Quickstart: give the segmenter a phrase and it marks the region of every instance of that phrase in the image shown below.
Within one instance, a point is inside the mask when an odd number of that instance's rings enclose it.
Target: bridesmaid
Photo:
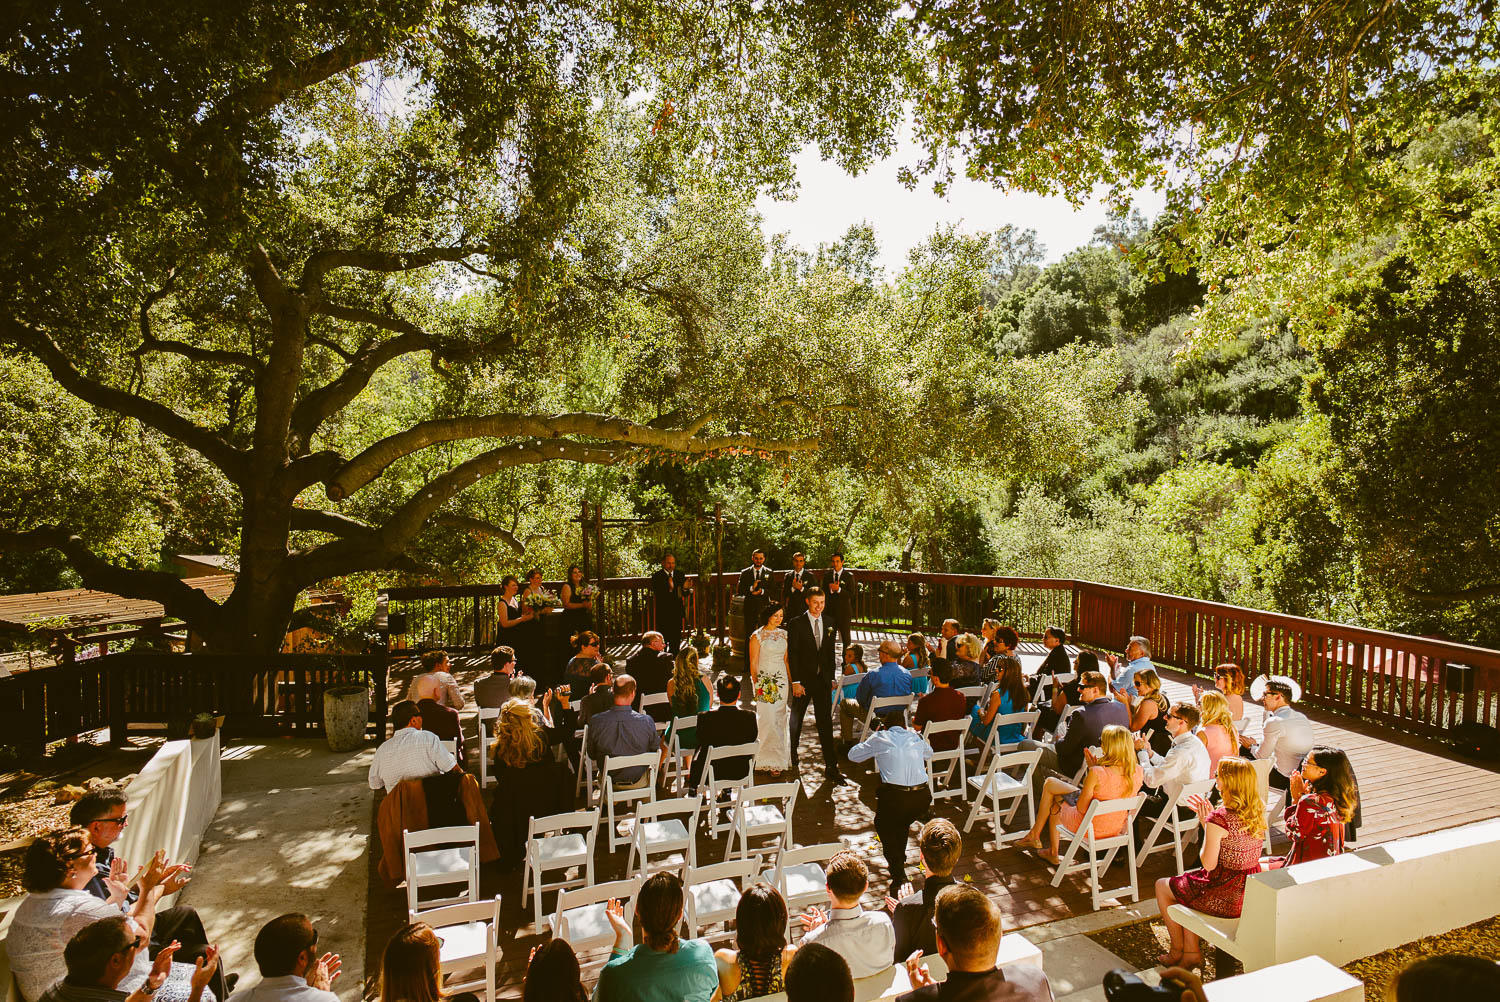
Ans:
[[[517,669],[520,673],[529,675],[536,681],[539,668],[534,651],[529,647],[530,629],[535,623],[536,612],[525,605],[521,598],[519,581],[513,574],[503,577],[501,601],[498,608],[499,641],[501,645],[508,646],[514,651]]]
[[[533,619],[526,627],[524,643],[531,656],[530,668],[524,661],[523,666],[538,683],[539,690],[554,687],[562,681],[564,664],[569,659],[568,636],[556,620],[544,624],[543,620],[560,613],[560,609],[553,607],[533,608]],[[540,568],[534,567],[526,572],[526,582],[520,596],[523,604],[533,595],[551,595],[543,584],[543,576]]]
[[[571,636],[593,628],[593,603],[590,597],[579,597],[579,593],[586,587],[587,583],[580,567],[575,564],[568,567],[567,581],[563,585],[560,592],[562,604],[562,625],[564,633]]]

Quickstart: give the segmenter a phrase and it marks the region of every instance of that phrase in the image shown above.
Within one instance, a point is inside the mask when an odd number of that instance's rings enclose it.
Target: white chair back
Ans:
[[[624,907],[624,919],[627,924],[632,922],[635,910],[635,899],[641,884],[640,878],[628,878],[559,892],[556,910],[548,919],[553,936],[566,941],[578,952],[612,944],[614,940],[614,933],[605,911],[607,901],[618,898]]]
[[[440,978],[481,967],[485,973],[481,981],[441,985],[445,996],[472,990],[483,984],[485,1002],[495,1002],[495,973],[499,960],[498,939],[500,923],[500,898],[497,894],[493,899],[438,907],[421,913],[409,912],[409,922],[423,921],[433,928],[440,940]]]
[[[481,789],[485,788],[493,782],[490,745],[493,739],[493,728],[498,720],[500,708],[494,707],[480,707],[477,715],[479,767],[479,777]]]
[[[415,912],[438,905],[478,901],[479,847],[479,823],[470,825],[433,828],[416,831],[403,831],[408,911]],[[424,887],[462,885],[462,891],[435,898],[421,899],[420,892]]]
[[[696,865],[696,835],[702,804],[701,796],[694,796],[651,801],[635,805],[635,822],[631,836],[626,872],[643,878],[650,873],[650,854],[682,852],[683,861],[666,869],[685,870]],[[636,870],[635,860],[639,852],[641,869]]]
[[[769,835],[776,839],[776,851],[780,852],[792,844],[792,822],[796,800],[801,791],[801,782],[743,786],[739,789],[734,812],[734,818],[726,848],[725,859],[731,859],[738,839],[741,857],[749,857],[749,838]],[[762,847],[762,855],[766,854],[769,847]]]
[[[1028,804],[1029,825],[1035,821],[1035,806],[1032,777],[1041,756],[1040,748],[1027,751],[1016,751],[993,756],[984,773],[969,778],[967,786],[975,794],[964,828],[966,834],[976,821],[988,813],[997,846],[1022,838],[1025,830],[1007,833],[1004,828],[1009,825],[1023,800]],[[1008,801],[1011,806],[1002,819],[1000,812],[1001,801]],[[1020,775],[1012,776],[1006,770],[1021,770]]]
[[[928,762],[929,775],[928,782],[930,791],[934,799],[965,795],[967,779],[966,742],[969,734],[970,720],[967,716],[953,720],[929,721],[924,725],[922,735],[925,742],[935,750]],[[937,750],[934,746],[933,737],[946,734],[955,734],[957,742],[953,749]],[[955,784],[952,777],[956,768],[958,772],[958,779]],[[946,764],[946,768],[939,778],[939,769]]]
[[[542,891],[559,890],[592,883],[594,853],[601,811],[596,807],[588,810],[531,818],[529,822],[523,885],[523,905],[532,898],[531,888],[535,882],[534,918],[537,933],[542,929]],[[550,870],[566,870],[575,866],[582,868],[580,876],[548,884],[543,882],[543,874]]]
[[[754,758],[758,750],[757,741],[735,745],[710,746],[707,750],[699,790],[704,796],[708,814],[708,827],[713,837],[718,838],[733,826],[734,803],[720,804],[720,794],[730,793],[737,803],[739,789],[754,784]],[[750,758],[749,767],[745,776],[740,778],[721,778],[716,772],[716,763],[735,758]],[[699,754],[705,753],[700,749]]]
[[[789,930],[795,917],[809,906],[827,901],[825,865],[833,855],[845,848],[843,842],[829,842],[805,847],[785,848],[778,856],[776,868],[761,873],[760,878],[770,883],[778,889],[786,902],[789,916]]]
[[[684,728],[696,729],[697,715],[673,717],[670,723],[670,735],[667,759],[663,778],[670,783],[671,790],[676,794],[682,793],[688,779],[688,763],[685,758],[695,753],[694,749],[684,749],[681,744],[681,738]]]
[[[1105,899],[1129,890],[1133,901],[1139,901],[1139,893],[1133,822],[1145,798],[1138,796],[1104,801],[1094,799],[1080,821],[1076,832],[1058,824],[1059,837],[1067,841],[1067,850],[1060,855],[1060,863],[1054,870],[1052,885],[1058,887],[1065,874],[1088,869],[1092,906],[1097,911]],[[1126,885],[1109,889],[1101,888],[1102,876],[1107,871],[1121,848],[1126,850],[1129,880]],[[1125,813],[1123,829],[1120,835],[1096,838],[1093,834],[1093,824],[1096,817],[1117,813]],[[1087,853],[1087,859],[1074,865],[1073,860],[1081,848]],[[1097,858],[1101,852],[1106,853],[1101,864]]]
[[[658,752],[647,752],[641,754],[625,756],[606,756],[602,769],[603,775],[603,806],[606,812],[608,843],[610,852],[630,842],[630,836],[618,834],[619,821],[616,816],[617,809],[644,800],[655,800],[657,775],[660,759]],[[639,768],[645,769],[644,775],[635,785],[621,787],[616,777],[620,770]]]
[[[733,937],[733,933],[727,930],[714,936],[704,936],[703,926],[730,922],[735,919],[738,904],[743,891],[759,872],[762,861],[758,854],[747,858],[731,860],[705,866],[692,866],[688,868],[684,879],[685,915],[687,926],[687,938],[706,938],[710,940]]]
[[[1152,827],[1143,840],[1137,852],[1137,859],[1143,861],[1153,853],[1167,849],[1169,844],[1162,838],[1163,831],[1171,834],[1171,846],[1174,850],[1178,874],[1183,873],[1185,869],[1182,835],[1199,827],[1199,820],[1196,813],[1190,811],[1188,817],[1179,817],[1178,805],[1186,807],[1193,796],[1208,797],[1214,788],[1214,779],[1209,779],[1184,785],[1176,796],[1170,798]]]
[[[1039,711],[1030,710],[1021,712],[1003,714],[997,713],[992,721],[992,725],[981,750],[979,760],[976,766],[976,773],[984,771],[988,766],[988,760],[992,755],[1014,751],[1019,747],[1019,741],[1003,742],[998,740],[1003,728],[1021,724],[1022,739],[1029,733],[1039,718]]]

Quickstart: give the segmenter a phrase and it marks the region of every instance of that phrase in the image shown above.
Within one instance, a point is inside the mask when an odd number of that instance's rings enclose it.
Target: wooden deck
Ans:
[[[1353,763],[1363,796],[1363,826],[1358,835],[1362,846],[1500,815],[1500,771],[1457,758],[1442,745],[1313,709],[1309,711],[1319,742],[1344,749]],[[996,849],[985,825],[975,824],[955,872],[995,897],[1003,910],[1007,929],[1018,929],[1090,912],[1087,884],[1082,876],[1068,878],[1054,889],[1048,867],[1032,854],[1011,848]],[[865,852],[872,878],[865,906],[878,906],[887,891],[886,867],[872,832],[876,778],[870,769],[845,763],[845,773],[858,784],[832,788],[823,784],[816,729],[809,720],[802,734],[803,792],[794,814],[794,840],[802,845],[841,839]],[[522,906],[519,871],[510,874],[484,873],[482,894],[503,896],[503,957],[497,983],[500,997],[518,997],[530,949],[544,939],[532,926],[532,911]],[[371,870],[366,971],[378,971],[378,957],[388,936],[406,920],[404,890],[388,891],[375,879]],[[1154,855],[1139,873],[1143,898],[1150,899],[1152,880],[1175,871],[1171,851]],[[626,853],[599,852],[595,878],[605,880],[621,877]],[[969,805],[953,797],[936,803],[933,815],[947,817],[962,828]],[[455,673],[465,687],[487,670],[487,661],[456,659]],[[1163,670],[1168,698],[1191,700],[1188,677]],[[416,666],[392,665],[391,697],[398,700]],[[700,835],[698,858],[708,863],[722,858],[724,846]],[[1260,735],[1262,710],[1247,702],[1248,733]],[[855,635],[873,660],[876,636]],[[918,865],[914,844],[909,850],[908,869],[914,876]],[[1117,862],[1107,882],[1121,883],[1123,867]],[[1028,644],[1022,650],[1040,653],[1040,645]],[[610,651],[616,660],[627,652]]]

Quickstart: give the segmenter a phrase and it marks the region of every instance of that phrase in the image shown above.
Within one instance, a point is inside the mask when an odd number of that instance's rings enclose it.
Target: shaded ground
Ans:
[[[1100,931],[1089,935],[1090,939],[1127,961],[1133,969],[1144,970],[1158,966],[1158,955],[1169,949],[1169,937],[1164,923],[1157,917]],[[1199,972],[1205,982],[1242,973],[1242,966],[1231,958],[1232,966],[1223,972],[1216,969],[1214,949],[1208,948],[1205,952],[1205,961]]]

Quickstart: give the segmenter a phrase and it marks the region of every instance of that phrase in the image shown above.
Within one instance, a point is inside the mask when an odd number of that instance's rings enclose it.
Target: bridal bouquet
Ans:
[[[592,584],[585,584],[576,591],[576,599],[582,601],[592,600],[598,593],[598,588]]]
[[[780,701],[781,697],[780,679],[775,676],[770,676],[759,681],[755,691],[755,697],[756,701],[768,704],[774,704]]]
[[[560,607],[562,603],[558,596],[544,589],[540,589],[526,596],[524,601],[527,606],[537,610]]]

